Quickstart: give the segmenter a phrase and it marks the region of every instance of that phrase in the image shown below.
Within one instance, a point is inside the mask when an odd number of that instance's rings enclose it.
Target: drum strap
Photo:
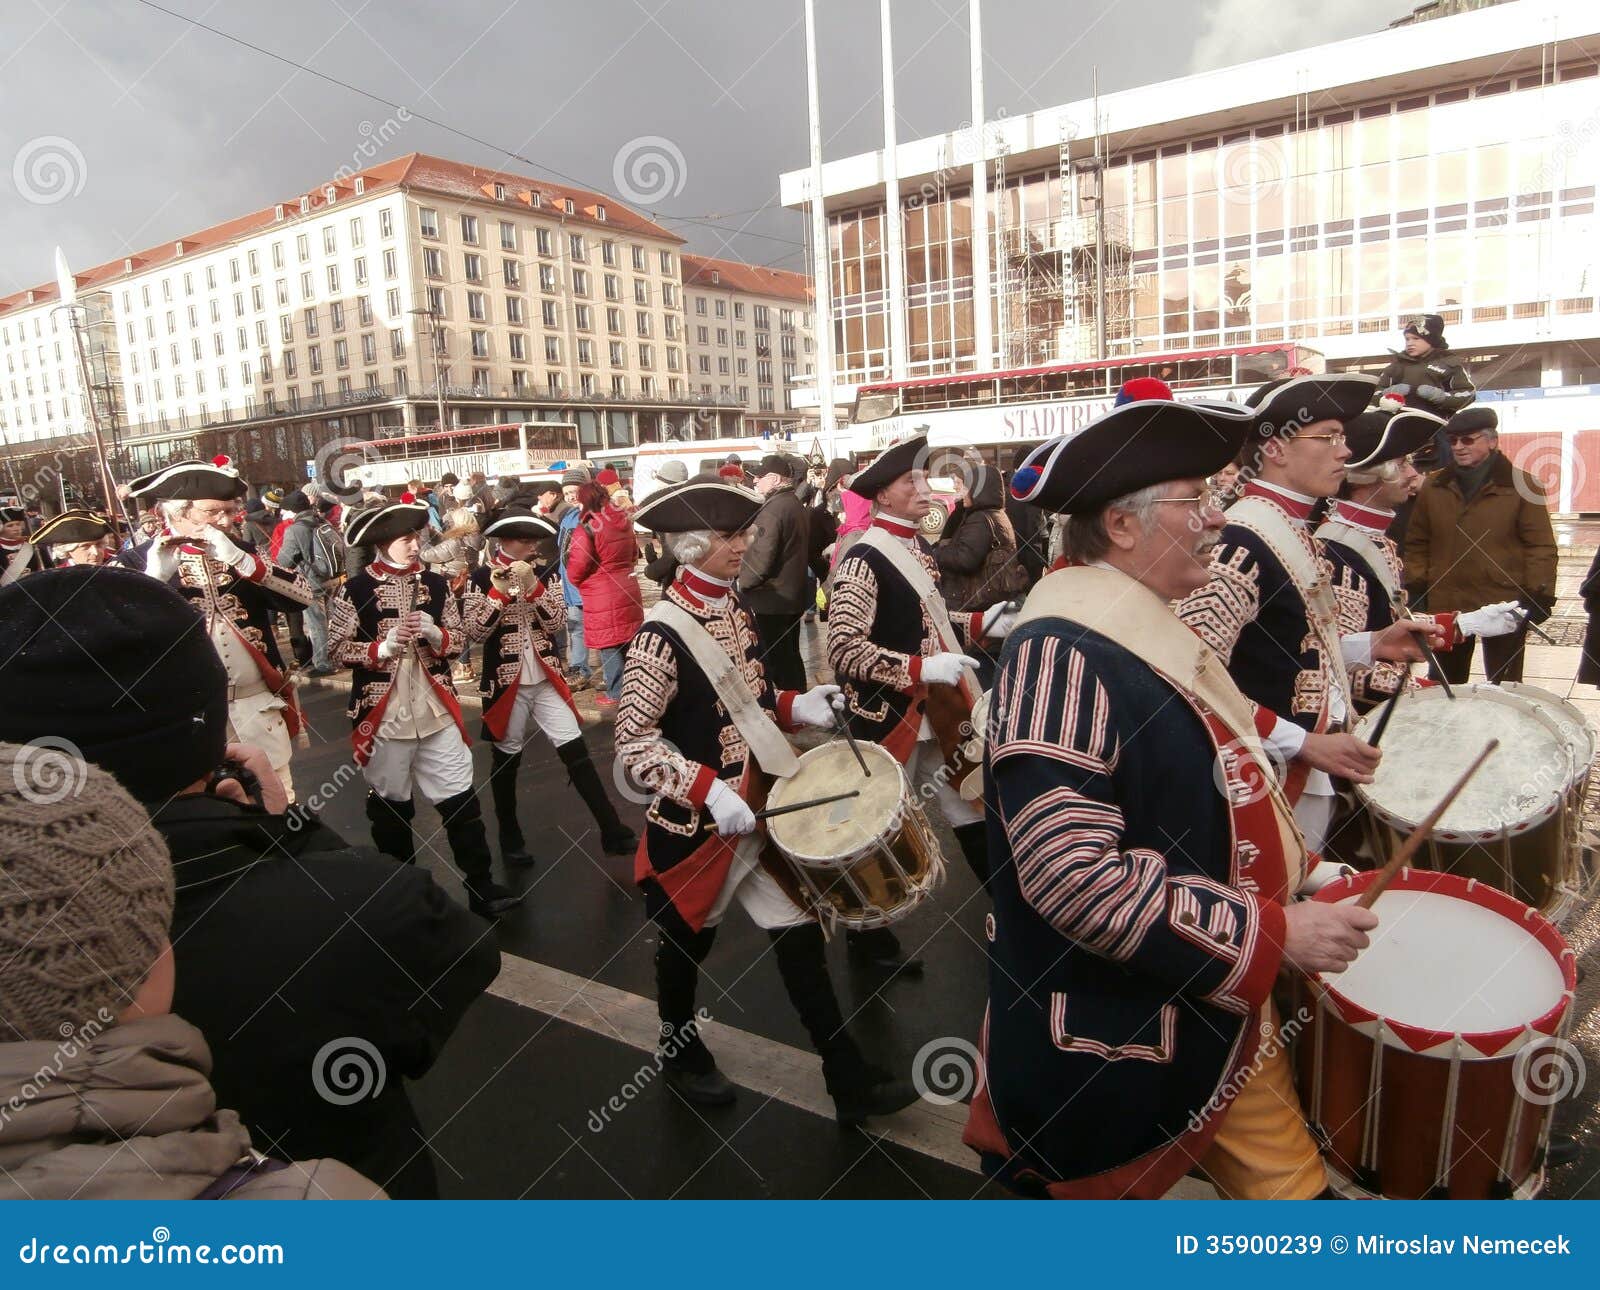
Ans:
[[[1272,551],[1294,585],[1306,609],[1309,623],[1318,638],[1324,669],[1330,684],[1339,690],[1347,722],[1353,712],[1348,685],[1348,677],[1340,647],[1337,619],[1337,602],[1329,579],[1315,553],[1314,539],[1296,530],[1282,510],[1263,498],[1248,496],[1234,503],[1225,514],[1228,522],[1250,530]]]
[[[1165,601],[1128,575],[1112,569],[1076,566],[1046,575],[1029,594],[1019,616],[1018,626],[1040,618],[1060,618],[1085,626],[1130,652],[1219,720],[1239,747],[1258,764],[1259,781],[1267,786],[1282,849],[1288,892],[1295,893],[1309,867],[1303,837],[1255,730],[1252,705],[1240,691],[1217,655],[1173,613]]]
[[[0,586],[7,586],[19,579],[26,571],[34,556],[36,548],[32,543],[23,542],[13,555],[0,577]]]
[[[900,540],[880,527],[868,527],[857,539],[860,544],[873,547],[884,555],[897,572],[908,584],[926,609],[946,652],[961,653],[962,649],[950,620],[942,596],[923,565]]]
[[[798,759],[784,734],[767,714],[727,654],[701,623],[681,607],[662,599],[647,614],[646,621],[659,623],[669,628],[679,639],[711,685],[763,771],[775,777],[786,778],[796,772]]]
[[[1321,525],[1316,532],[1318,539],[1347,547],[1360,555],[1373,571],[1382,586],[1386,604],[1392,604],[1396,601],[1399,589],[1395,579],[1393,565],[1387,553],[1368,531],[1341,521],[1329,520]]]

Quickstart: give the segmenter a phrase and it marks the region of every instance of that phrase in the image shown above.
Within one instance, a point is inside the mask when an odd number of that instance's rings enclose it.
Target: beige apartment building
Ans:
[[[813,310],[810,283],[801,273],[684,253],[681,258],[686,304],[686,347],[690,387],[703,398],[732,399],[744,410],[747,431],[757,433],[816,427],[816,410],[796,411],[791,396],[796,383],[811,384],[814,360]]]
[[[535,420],[571,420],[585,452],[677,437],[710,438],[742,432],[734,382],[690,379],[680,237],[602,194],[412,153],[337,179],[262,209],[74,275],[88,346],[88,382],[112,444],[114,472],[122,478],[181,456],[227,451],[252,479],[293,479],[329,440],[423,432],[444,419],[449,426]],[[83,391],[59,289],[51,283],[0,299],[0,427],[7,445],[47,447],[84,431]]]

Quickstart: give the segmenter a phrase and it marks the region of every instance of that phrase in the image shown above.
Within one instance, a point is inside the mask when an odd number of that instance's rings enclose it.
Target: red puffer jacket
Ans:
[[[582,600],[584,641],[594,649],[628,644],[643,623],[644,614],[641,589],[633,570],[637,555],[637,545],[631,519],[623,511],[608,507],[604,512],[586,514],[573,534],[566,569]]]

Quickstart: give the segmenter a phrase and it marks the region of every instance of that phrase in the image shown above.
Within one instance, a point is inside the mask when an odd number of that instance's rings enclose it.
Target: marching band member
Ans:
[[[615,731],[618,755],[633,777],[654,793],[635,869],[649,916],[659,928],[656,969],[664,1068],[669,1084],[688,1100],[705,1105],[727,1105],[735,1095],[698,1032],[694,1002],[700,964],[710,951],[717,926],[734,898],[769,936],[785,988],[823,1061],[824,1076],[841,1125],[854,1126],[870,1115],[887,1114],[916,1100],[915,1088],[868,1063],[845,1025],[824,958],[824,934],[811,908],[781,885],[792,880],[780,861],[763,863],[763,838],[748,800],[768,776],[792,774],[797,759],[781,729],[833,726],[840,689],[825,684],[804,692],[775,690],[765,675],[754,621],[734,587],[747,541],[747,528],[762,502],[752,490],[718,479],[699,479],[660,491],[638,509],[638,524],[667,536],[681,567],[628,649]]]
[[[971,869],[982,883],[987,869],[983,813],[961,797],[944,772],[945,756],[928,713],[932,687],[970,687],[978,662],[962,651],[963,637],[999,642],[1015,617],[1003,603],[952,623],[938,590],[938,566],[917,525],[933,506],[926,470],[928,436],[919,435],[892,446],[851,479],[847,490],[873,503],[873,519],[835,568],[829,606],[828,659],[846,694],[850,724],[855,737],[881,743],[905,768],[914,788],[933,793]],[[899,946],[889,928],[851,938],[851,952],[893,966]]]
[[[1311,850],[1320,853],[1336,800],[1330,774],[1369,783],[1380,756],[1377,749],[1342,731],[1352,712],[1348,670],[1376,660],[1409,661],[1423,657],[1413,635],[1444,636],[1432,622],[1404,619],[1377,633],[1341,634],[1331,567],[1319,541],[1308,529],[1308,519],[1320,500],[1338,493],[1350,455],[1345,427],[1356,420],[1372,398],[1375,382],[1371,376],[1347,374],[1288,378],[1262,385],[1246,402],[1254,411],[1251,455],[1241,496],[1227,511],[1227,524],[1214,551],[1209,581],[1186,597],[1176,612],[1222,659],[1242,692],[1280,718],[1267,738],[1274,756],[1290,763],[1285,786]]]
[[[295,690],[283,663],[271,622],[272,611],[298,612],[313,595],[301,575],[271,563],[248,542],[229,533],[248,486],[226,456],[208,461],[184,460],[129,481],[129,494],[141,502],[154,502],[164,524],[158,535],[123,552],[119,560],[177,588],[199,611],[229,675],[229,741],[261,746],[293,802],[290,763],[295,740],[303,725]]]
[[[516,783],[525,744],[533,726],[541,730],[555,747],[573,785],[599,827],[604,853],[629,856],[637,849],[638,837],[621,822],[594,766],[554,643],[565,624],[565,602],[553,566],[540,575],[530,563],[540,542],[556,540],[557,526],[522,503],[512,502],[483,531],[497,546],[489,561],[472,572],[462,608],[470,640],[483,643],[480,687],[483,697],[483,736],[491,741],[491,787],[497,819],[502,860],[508,865],[533,865],[517,816]]]
[[[1348,905],[1288,902],[1303,886],[1308,856],[1260,746],[1260,734],[1274,719],[1244,698],[1210,648],[1173,613],[1169,603],[1202,586],[1224,519],[1206,480],[1237,452],[1251,421],[1241,410],[1136,400],[1036,452],[1038,472],[1017,471],[1025,501],[1068,516],[1076,565],[1048,575],[1033,590],[1005,646],[987,733],[984,786],[992,862],[989,1003],[984,1032],[985,1074],[972,1103],[965,1139],[994,1177],[1022,1193],[1066,1198],[1159,1197],[1196,1165],[1230,1198],[1310,1198],[1325,1190],[1325,1172],[1302,1115],[1269,997],[1278,968],[1341,971],[1365,945],[1376,916]]]
[[[113,525],[103,516],[88,509],[70,509],[45,521],[32,537],[35,546],[49,551],[52,561],[59,566],[87,565],[98,566],[105,564],[109,558],[107,540],[113,537]]]
[[[346,539],[352,547],[370,544],[377,552],[372,564],[346,581],[330,602],[329,658],[353,671],[349,708],[354,756],[368,784],[367,812],[376,848],[405,863],[414,863],[414,792],[419,789],[440,814],[454,859],[464,876],[470,909],[493,918],[520,904],[524,897],[492,881],[492,860],[473,783],[473,768],[466,732],[452,682],[451,665],[464,643],[459,607],[444,577],[418,564],[421,534],[429,522],[428,505],[407,492],[396,502],[380,504],[357,513],[346,522]]]
[[[36,543],[28,540],[26,508],[19,506],[0,507],[0,586],[8,585],[27,573],[41,571],[47,566]]]
[[[1345,428],[1352,459],[1345,463],[1345,481],[1331,515],[1316,531],[1332,568],[1332,584],[1338,603],[1340,626],[1343,633],[1381,632],[1396,621],[1397,611],[1408,611],[1402,561],[1397,543],[1387,535],[1397,507],[1409,497],[1421,478],[1410,457],[1427,446],[1445,423],[1435,415],[1415,409],[1369,409]],[[1440,625],[1451,647],[1467,635],[1498,636],[1516,631],[1522,620],[1516,601],[1508,601],[1461,614],[1449,613],[1427,616]],[[1351,698],[1357,714],[1366,712],[1411,681],[1408,664],[1378,661],[1351,668]]]

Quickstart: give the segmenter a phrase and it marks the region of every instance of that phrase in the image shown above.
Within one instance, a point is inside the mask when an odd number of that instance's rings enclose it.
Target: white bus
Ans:
[[[306,462],[308,479],[324,479],[336,486],[340,480],[373,489],[403,486],[412,479],[434,484],[448,471],[464,481],[472,472],[482,472],[490,482],[507,475],[527,483],[560,476],[571,463],[580,459],[577,426],[563,422],[526,422],[461,428],[371,440],[343,440],[327,445],[315,460]]]
[[[613,468],[629,485],[630,495],[637,504],[664,485],[657,482],[657,471],[662,463],[673,460],[683,463],[691,479],[696,477],[704,463],[720,464],[730,454],[737,455],[746,470],[752,470],[761,457],[771,454],[780,454],[808,461],[815,455],[826,461],[833,455],[817,434],[806,431],[789,438],[750,436],[646,444],[631,448],[591,451],[586,458],[594,469]]]

